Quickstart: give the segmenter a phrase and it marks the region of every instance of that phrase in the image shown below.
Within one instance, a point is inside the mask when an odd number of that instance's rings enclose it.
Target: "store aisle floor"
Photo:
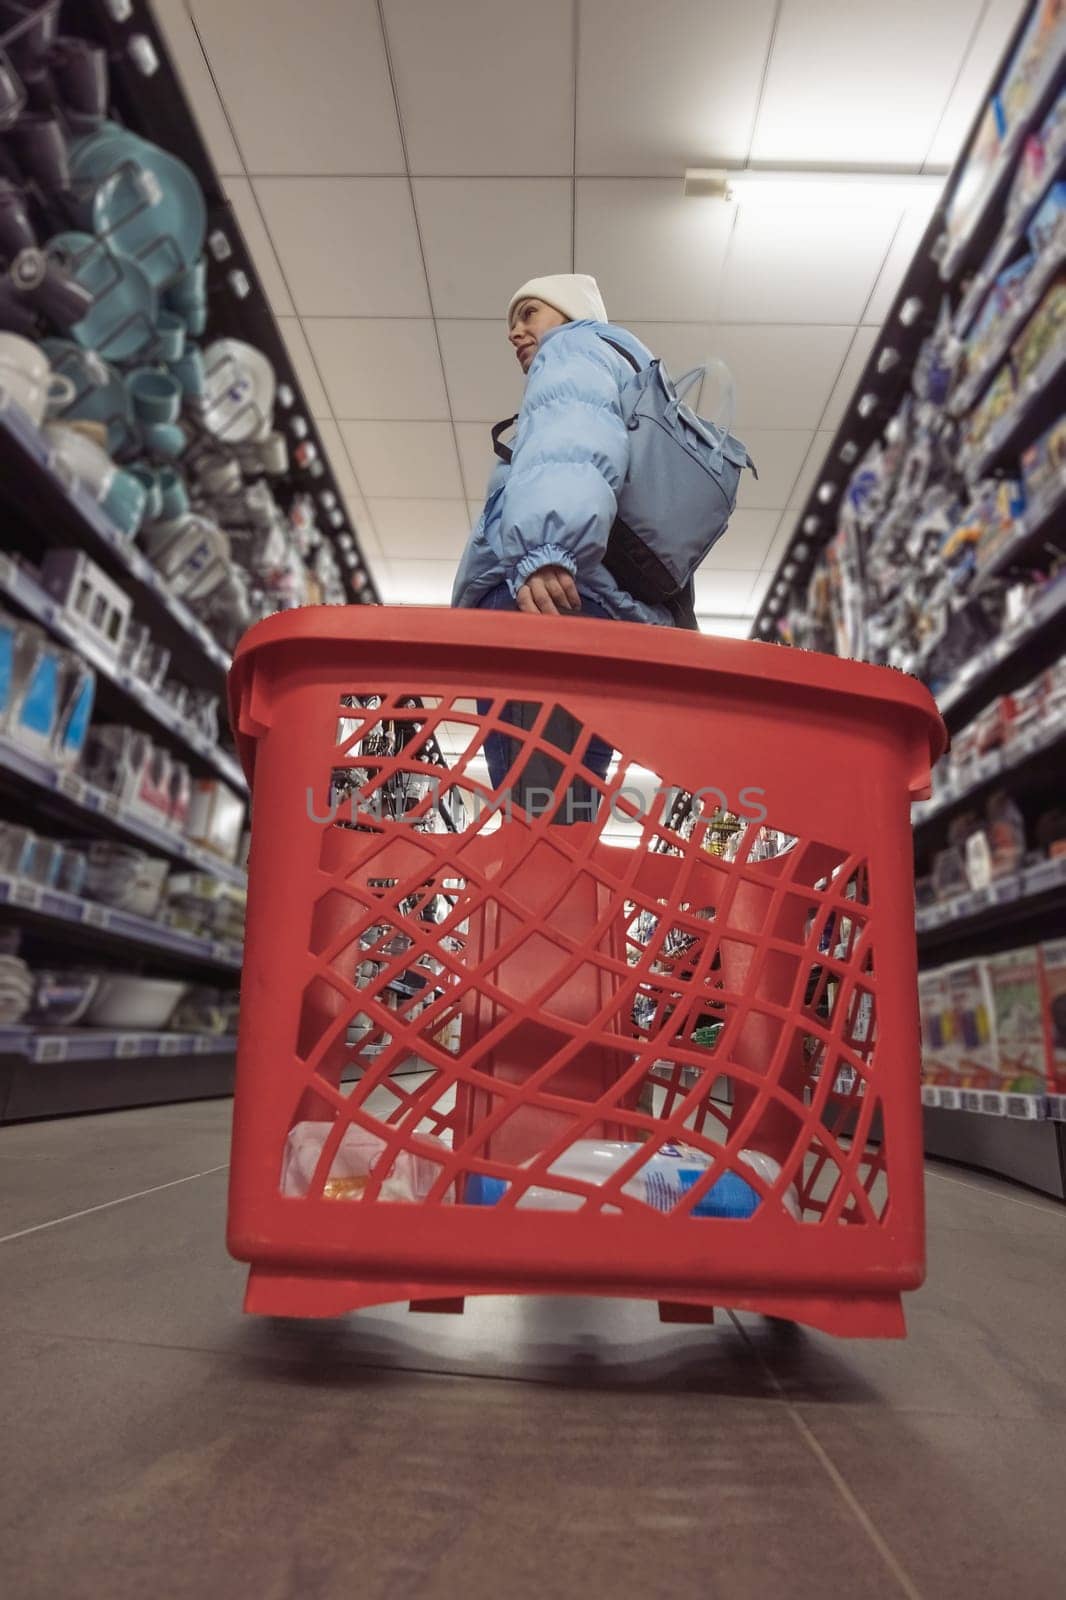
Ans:
[[[721,1596],[733,1600],[1000,1596],[1006,1586],[1030,1600],[1061,1596],[1066,1568],[1066,1521],[1056,1511],[1057,1486],[1066,1476],[1066,1210],[1016,1189],[943,1167],[929,1170],[930,1284],[907,1303],[911,1336],[905,1344],[847,1344],[745,1315],[708,1328],[663,1328],[652,1306],[613,1302],[480,1301],[461,1320],[386,1309],[331,1323],[291,1325],[241,1317],[242,1270],[223,1251],[229,1103],[217,1101],[0,1130],[0,1322],[4,1440],[0,1509],[6,1592],[14,1600],[181,1600],[208,1595],[276,1600],[454,1600],[541,1600],[548,1596]]]

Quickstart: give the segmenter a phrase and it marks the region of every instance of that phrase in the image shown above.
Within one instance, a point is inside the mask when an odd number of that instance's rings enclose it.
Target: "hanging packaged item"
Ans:
[[[12,686],[8,716],[8,733],[20,743],[42,754],[51,753],[59,715],[65,652],[32,623],[18,624],[12,661]]]
[[[54,741],[54,751],[58,765],[65,771],[73,769],[80,761],[88,736],[95,697],[96,679],[94,671],[83,659],[72,652],[64,652],[64,671],[60,694],[60,707]]]
[[[60,548],[47,551],[41,570],[43,586],[62,609],[68,622],[90,642],[117,660],[121,654],[132,607],[130,598],[83,550],[72,548]]]

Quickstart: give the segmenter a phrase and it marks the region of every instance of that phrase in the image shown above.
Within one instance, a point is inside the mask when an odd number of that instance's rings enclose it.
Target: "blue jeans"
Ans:
[[[540,815],[552,802],[547,793],[558,799],[556,790],[563,767],[538,746],[532,746],[522,761],[523,742],[494,731],[485,738],[485,755],[494,790],[504,784],[513,767],[517,767],[508,787],[513,806],[523,806],[530,816]],[[552,821],[559,824],[594,820],[601,796],[597,788],[575,777]],[[574,750],[583,731],[582,723],[559,707],[552,712],[540,735],[542,742],[566,753]],[[605,779],[613,754],[612,747],[594,734],[589,737],[580,764],[601,781]],[[530,729],[541,709],[540,702],[507,702],[500,719],[522,729]],[[482,597],[477,609],[514,612],[518,609],[505,582]],[[580,616],[612,620],[604,606],[582,594]],[[487,715],[492,702],[478,700],[478,714]]]

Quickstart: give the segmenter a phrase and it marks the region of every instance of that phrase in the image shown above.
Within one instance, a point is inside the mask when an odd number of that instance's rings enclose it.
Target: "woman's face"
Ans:
[[[513,310],[509,339],[515,349],[522,371],[526,374],[538,350],[541,337],[549,330],[562,325],[568,320],[562,313],[538,299],[530,297],[518,302]]]

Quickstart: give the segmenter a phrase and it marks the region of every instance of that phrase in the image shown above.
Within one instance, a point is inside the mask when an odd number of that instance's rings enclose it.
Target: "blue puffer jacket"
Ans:
[[[622,418],[620,390],[634,371],[603,339],[604,334],[631,352],[644,367],[653,359],[648,349],[627,330],[607,324],[579,320],[546,332],[529,370],[510,465],[499,462],[490,479],[485,507],[460,562],[451,600],[455,607],[474,607],[490,591],[506,580],[513,596],[531,574],[549,563],[566,568],[574,577],[581,593],[600,603],[614,618],[670,626],[673,620],[667,608],[642,603],[617,585],[601,563],[630,456],[628,434]]]

